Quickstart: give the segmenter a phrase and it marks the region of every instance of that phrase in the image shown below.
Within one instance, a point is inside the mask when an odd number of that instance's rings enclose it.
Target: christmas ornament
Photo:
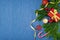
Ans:
[[[60,15],[57,11],[56,9],[52,8],[51,9],[48,14],[49,17],[52,17],[50,18],[56,22],[58,22],[59,19],[60,21]]]
[[[41,38],[45,37],[48,33],[49,35],[49,32],[46,33],[41,36],[40,36],[43,32],[42,31],[38,33],[38,37]]]
[[[50,9],[46,8],[44,9],[48,11]]]
[[[43,21],[43,23],[48,23],[48,19],[44,18]]]
[[[50,10],[50,8],[44,8],[48,13]]]
[[[45,5],[48,3],[48,0],[42,0],[42,4]]]
[[[41,25],[37,25],[36,28],[36,30],[41,30],[42,29]]]

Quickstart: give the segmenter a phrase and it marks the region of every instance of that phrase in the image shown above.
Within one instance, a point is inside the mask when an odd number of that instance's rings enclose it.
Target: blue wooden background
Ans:
[[[30,28],[30,23],[35,17],[35,10],[40,8],[41,2],[41,0],[0,0],[0,40],[34,40],[33,35],[34,31]],[[42,39],[37,38],[37,40],[48,40],[46,38],[42,38]]]

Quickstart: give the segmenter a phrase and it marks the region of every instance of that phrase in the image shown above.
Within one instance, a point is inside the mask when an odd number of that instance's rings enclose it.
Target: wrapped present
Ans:
[[[57,11],[57,10],[53,8],[52,7],[48,13],[48,16],[53,20],[56,22],[58,22],[59,19],[60,21],[60,15]]]

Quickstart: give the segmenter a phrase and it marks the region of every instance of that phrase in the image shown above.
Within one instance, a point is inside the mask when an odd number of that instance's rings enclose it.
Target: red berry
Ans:
[[[53,21],[51,18],[49,21],[48,19],[49,23],[50,23],[54,22]]]
[[[49,11],[48,7],[47,9],[46,7],[45,10]]]
[[[50,8],[50,11],[54,12],[54,8]]]
[[[37,25],[36,28],[36,30],[41,30],[43,28],[39,25]]]

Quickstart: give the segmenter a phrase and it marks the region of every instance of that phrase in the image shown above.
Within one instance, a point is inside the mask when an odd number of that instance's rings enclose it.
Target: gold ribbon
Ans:
[[[32,21],[30,26],[33,31],[34,31],[34,40],[36,40],[36,30],[32,24],[37,20],[36,19],[32,20]]]
[[[56,2],[59,3],[60,3],[60,1]]]
[[[45,5],[45,9],[47,7],[49,3],[54,4],[56,3],[52,2],[49,2]]]
[[[52,4],[56,4],[54,2],[50,2]]]
[[[45,9],[47,7],[49,3],[48,2],[45,6]]]

